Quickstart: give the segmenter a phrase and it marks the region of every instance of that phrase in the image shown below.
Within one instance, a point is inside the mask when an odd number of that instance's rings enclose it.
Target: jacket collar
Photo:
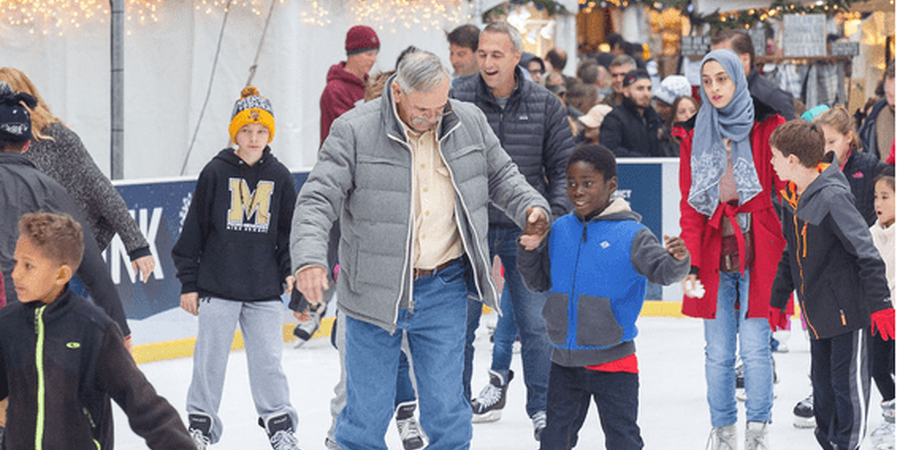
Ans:
[[[385,84],[381,98],[376,101],[380,101],[382,127],[388,135],[394,139],[408,144],[408,140],[402,123],[401,123],[394,106],[393,92],[391,86],[398,75],[394,74],[389,78]],[[445,113],[438,128],[438,141],[443,140],[456,126],[461,121],[453,109],[454,100],[449,100],[445,108]]]
[[[27,159],[23,153],[4,153],[0,152],[0,165],[20,165],[35,168],[37,167],[28,159]]]
[[[515,88],[508,98],[508,104],[517,100],[528,93],[529,87],[527,81],[523,78],[522,71],[517,68],[514,72],[514,77],[516,81],[516,86]],[[475,98],[480,98],[485,100],[489,103],[500,107],[491,89],[487,86],[480,73],[477,73],[477,86],[478,96]]]

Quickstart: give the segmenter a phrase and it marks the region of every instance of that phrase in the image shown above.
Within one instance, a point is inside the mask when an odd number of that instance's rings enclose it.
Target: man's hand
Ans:
[[[549,221],[543,209],[538,207],[530,207],[527,211],[527,222],[519,241],[528,251],[534,250],[539,245],[549,232]]]
[[[140,274],[141,279],[143,283],[147,282],[151,274],[155,268],[155,258],[151,255],[141,257],[133,261],[132,262],[132,266],[136,274]]]
[[[294,311],[292,312],[295,319],[296,319],[300,322],[306,322],[311,319],[311,315],[308,309],[306,311],[300,312]]]
[[[685,242],[678,236],[671,237],[664,235],[664,240],[666,248],[669,254],[677,260],[682,262],[688,255],[688,253]]]
[[[180,302],[182,309],[194,315],[198,315],[199,303],[199,297],[197,292],[192,292],[181,294]]]
[[[329,285],[326,269],[320,266],[309,266],[298,271],[295,276],[295,287],[305,298],[309,302],[311,306],[317,305],[323,301],[323,291],[328,289]]]

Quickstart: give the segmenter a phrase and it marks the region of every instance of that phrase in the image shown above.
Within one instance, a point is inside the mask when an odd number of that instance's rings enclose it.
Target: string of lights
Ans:
[[[463,4],[466,0],[361,0],[347,3],[353,20],[358,23],[367,23],[382,31],[396,32],[417,29],[425,31],[437,28],[442,29],[449,23],[463,23],[471,19]],[[0,19],[10,26],[26,28],[29,33],[49,34],[54,33],[62,35],[92,23],[105,23],[109,22],[110,10],[108,0],[0,0]],[[129,25],[151,23],[163,21],[168,0],[126,0],[126,20]],[[332,6],[325,0],[278,0],[282,5],[289,1],[300,1],[299,14],[303,23],[322,27],[331,23]],[[268,4],[267,0],[234,0],[230,7],[244,9],[258,16],[264,16]],[[194,0],[195,11],[207,14],[220,13],[226,9],[227,0]]]

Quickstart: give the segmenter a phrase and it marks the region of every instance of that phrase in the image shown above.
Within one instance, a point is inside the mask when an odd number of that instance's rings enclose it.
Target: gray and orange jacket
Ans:
[[[830,152],[819,166],[820,175],[798,197],[795,183],[790,183],[781,193],[789,207],[784,209],[783,232],[787,242],[772,287],[771,306],[784,310],[792,291],[796,291],[812,339],[829,338],[870,326],[872,313],[891,307],[890,294],[885,276],[885,267],[873,243],[865,221],[855,206],[855,201],[846,179],[838,166],[830,163],[832,155]]]
[[[51,304],[12,302],[0,311],[0,399],[9,397],[5,437],[2,448],[8,450],[100,450],[113,448],[113,415],[110,398],[114,399],[128,417],[132,430],[145,439],[149,449],[196,449],[176,410],[163,398],[159,396],[137,367],[125,348],[120,328],[98,308],[86,300],[66,290]]]

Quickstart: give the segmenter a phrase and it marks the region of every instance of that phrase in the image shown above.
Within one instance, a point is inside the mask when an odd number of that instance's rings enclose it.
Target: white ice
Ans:
[[[640,333],[636,341],[640,372],[640,402],[639,423],[646,448],[670,450],[705,449],[710,429],[703,364],[703,328],[701,320],[657,317],[641,317],[638,322]],[[290,343],[284,344],[283,367],[290,381],[292,401],[300,416],[298,438],[301,449],[325,449],[324,440],[331,421],[329,406],[333,387],[338,376],[337,353],[326,338],[318,338],[297,349]],[[769,437],[771,450],[819,450],[812,429],[799,429],[792,426],[794,405],[811,392],[808,376],[809,364],[809,345],[798,321],[794,320],[787,353],[775,353],[778,380]],[[257,417],[250,393],[244,351],[236,351],[231,354],[220,411],[225,427],[222,439],[212,450],[270,448],[264,432],[257,424]],[[521,359],[515,353],[511,369],[518,372],[509,389],[507,403],[500,422],[473,425],[474,433],[471,448],[476,450],[537,449],[539,444],[532,437],[532,425],[524,410],[525,389],[521,379]],[[156,388],[185,417],[185,400],[193,364],[190,358],[142,364],[141,369]],[[490,365],[490,344],[486,329],[483,325],[477,335],[473,392],[478,393],[488,380],[487,371]],[[603,434],[594,405],[581,431],[577,449],[604,449]],[[129,429],[124,414],[116,408],[116,447],[121,450],[147,448],[142,440]],[[868,420],[868,433],[881,423],[880,396],[873,383]],[[387,431],[385,442],[390,450],[403,450],[393,421]],[[739,443],[743,440],[744,406],[739,403]],[[872,448],[867,437],[862,449]]]

